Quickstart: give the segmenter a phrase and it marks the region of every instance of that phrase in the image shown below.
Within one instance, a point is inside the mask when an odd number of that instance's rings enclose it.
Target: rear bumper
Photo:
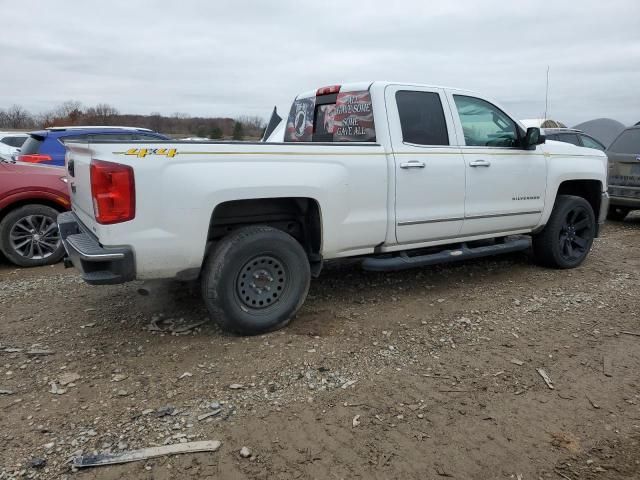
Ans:
[[[135,265],[133,252],[131,247],[103,248],[94,235],[84,226],[73,212],[64,212],[58,216],[57,221],[61,237],[67,256],[65,264],[72,263],[75,268],[79,270],[84,281],[93,285],[116,284],[127,282],[135,279]]]
[[[640,209],[640,199],[636,199],[623,197],[611,197],[611,202],[609,203],[613,206],[628,207],[632,209]]]

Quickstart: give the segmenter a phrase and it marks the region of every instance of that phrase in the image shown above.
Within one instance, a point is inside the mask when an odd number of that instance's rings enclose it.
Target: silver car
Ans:
[[[541,130],[547,140],[554,140],[572,144],[583,147],[597,149],[603,151],[607,149],[601,142],[590,136],[580,130],[569,128],[545,128]]]

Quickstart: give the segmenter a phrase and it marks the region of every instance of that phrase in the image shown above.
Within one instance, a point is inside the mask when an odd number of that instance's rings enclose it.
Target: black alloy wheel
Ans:
[[[561,254],[568,262],[574,262],[580,259],[586,255],[593,239],[593,226],[588,210],[582,205],[577,205],[566,214],[564,223],[561,228],[559,238]]]
[[[17,208],[7,213],[0,223],[0,249],[7,259],[18,266],[27,267],[50,265],[58,262],[65,255],[57,224],[57,217],[59,212],[50,206],[38,204],[29,204]]]

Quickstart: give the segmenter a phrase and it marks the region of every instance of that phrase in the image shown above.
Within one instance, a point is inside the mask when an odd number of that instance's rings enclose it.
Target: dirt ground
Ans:
[[[391,274],[364,273],[355,265],[331,266],[312,285],[310,296],[298,317],[286,330],[250,339],[225,335],[210,322],[185,332],[179,331],[208,317],[196,291],[177,284],[165,284],[147,296],[138,295],[139,283],[97,288],[82,284],[75,272],[58,266],[21,271],[0,260],[0,392],[0,478],[137,479],[442,479],[640,479],[640,335],[640,302],[640,216],[607,225],[584,266],[573,271],[557,271],[534,267],[526,253]],[[217,452],[179,455],[120,465],[73,470],[68,461],[73,455],[113,452],[199,440],[220,440],[222,445]],[[536,369],[543,369],[551,380],[552,390]],[[251,450],[248,459],[238,453],[244,445]]]

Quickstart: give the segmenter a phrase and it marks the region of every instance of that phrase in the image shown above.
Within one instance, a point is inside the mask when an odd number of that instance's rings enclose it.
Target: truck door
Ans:
[[[390,85],[384,91],[394,160],[395,178],[395,212],[396,236],[398,243],[416,243],[457,237],[463,224],[465,189],[465,165],[460,149],[456,147],[457,138],[450,110],[443,89]]]
[[[519,147],[519,139],[524,133],[514,120],[498,107],[483,99],[467,95],[448,93],[452,107],[465,164],[466,172],[465,220],[461,232],[462,236],[498,233],[528,229],[538,224],[543,211],[546,188],[546,159],[539,145],[536,150],[525,150]]]

